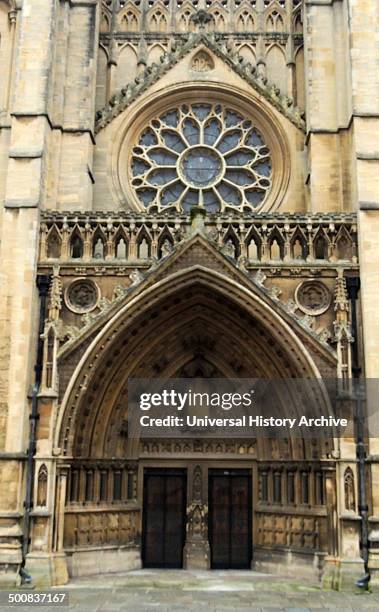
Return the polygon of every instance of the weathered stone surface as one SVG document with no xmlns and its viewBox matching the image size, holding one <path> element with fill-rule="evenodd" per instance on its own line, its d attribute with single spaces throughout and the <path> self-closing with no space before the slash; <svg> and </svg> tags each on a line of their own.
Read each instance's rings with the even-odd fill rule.
<svg viewBox="0 0 379 612">
<path fill-rule="evenodd" d="M 26 463 L 32 388 L 39 379 L 37 432 L 29 554 L 26 561 L 37 585 L 65 584 L 66 578 L 140 567 L 143 508 L 143 465 L 188 468 L 188 509 L 194 500 L 202 507 L 208 504 L 207 471 L 217 466 L 252 469 L 252 539 L 256 566 L 266 570 L 323 577 L 324 585 L 347 589 L 364 571 L 360 557 L 359 485 L 354 439 L 345 439 L 330 447 L 298 442 L 153 442 L 142 445 L 128 441 L 126 376 L 216 376 L 316 376 L 349 378 L 357 368 L 372 379 L 379 375 L 379 142 L 378 3 L 373 0 L 235 3 L 117 2 L 94 0 L 0 0 L 0 585 L 18 584 L 21 563 L 27 475 Z M 367 487 L 372 585 L 379 582 L 379 439 L 370 438 L 368 445 Z M 202 535 L 187 538 L 186 565 L 208 568 L 210 557 L 206 512 L 190 527 Z M 252 125 L 256 130 L 251 148 L 262 157 L 249 162 L 251 182 L 231 185 L 225 170 L 227 155 L 237 155 L 235 173 L 246 182 L 243 154 Z M 183 169 L 186 158 L 174 142 L 179 131 L 187 149 L 201 145 L 203 160 L 194 184 Z M 305 280 L 323 284 L 326 307 L 319 309 L 310 292 L 308 307 L 300 314 L 296 293 Z M 83 311 L 70 301 L 70 288 L 77 279 L 97 297 Z M 36 283 L 37 274 L 55 275 L 42 322 Z M 359 276 L 358 331 L 353 345 L 353 307 L 348 295 L 348 280 Z M 188 115 L 199 104 L 212 106 L 214 135 L 205 121 Z M 185 106 L 183 125 L 162 125 L 165 112 Z M 184 210 L 175 185 L 179 181 L 197 198 Z M 222 190 L 222 213 L 203 211 L 217 189 Z M 206 146 L 213 149 L 214 178 L 203 177 Z M 156 155 L 165 158 L 172 184 L 157 172 Z M 248 605 L 243 597 L 233 596 L 224 606 Z M 185 251 L 192 238 L 200 236 L 201 248 Z M 261 209 L 254 200 L 260 190 L 266 193 Z M 36 366 L 38 340 L 43 340 L 40 365 Z M 163 600 L 173 610 L 172 592 L 165 592 Z M 319 608 L 328 601 L 319 594 Z M 201 476 L 193 483 L 196 465 Z M 298 595 L 298 606 L 308 603 Z"/>
</svg>

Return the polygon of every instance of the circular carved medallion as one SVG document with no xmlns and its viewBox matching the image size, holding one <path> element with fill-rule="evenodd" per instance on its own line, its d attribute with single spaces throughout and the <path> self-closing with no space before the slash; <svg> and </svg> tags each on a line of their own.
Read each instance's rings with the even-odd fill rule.
<svg viewBox="0 0 379 612">
<path fill-rule="evenodd" d="M 314 315 L 319 315 L 325 312 L 329 308 L 331 301 L 331 297 L 330 292 L 323 282 L 316 280 L 311 280 L 300 283 L 295 292 L 295 300 L 297 305 L 300 310 L 307 314 Z"/>
<path fill-rule="evenodd" d="M 210 187 L 219 181 L 223 168 L 223 161 L 220 155 L 210 147 L 200 146 L 196 146 L 185 151 L 180 160 L 180 171 L 187 182 L 192 184 L 195 188 Z"/>
<path fill-rule="evenodd" d="M 93 281 L 83 278 L 75 279 L 66 289 L 65 294 L 65 301 L 68 308 L 72 311 L 80 314 L 89 312 L 95 309 L 98 303 L 100 295 L 100 291 L 97 285 Z"/>
</svg>

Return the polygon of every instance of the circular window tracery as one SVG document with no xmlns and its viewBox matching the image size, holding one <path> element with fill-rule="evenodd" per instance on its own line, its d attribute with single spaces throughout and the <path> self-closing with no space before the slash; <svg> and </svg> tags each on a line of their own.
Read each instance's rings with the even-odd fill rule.
<svg viewBox="0 0 379 612">
<path fill-rule="evenodd" d="M 227 210 L 256 211 L 262 208 L 272 184 L 272 166 L 270 152 L 260 132 L 250 120 L 228 105 L 221 104 L 193 103 L 170 109 L 151 121 L 141 132 L 132 151 L 130 166 L 132 186 L 139 201 L 148 211 L 173 209 L 187 212 L 194 206 L 205 207 L 210 213 Z"/>
</svg>

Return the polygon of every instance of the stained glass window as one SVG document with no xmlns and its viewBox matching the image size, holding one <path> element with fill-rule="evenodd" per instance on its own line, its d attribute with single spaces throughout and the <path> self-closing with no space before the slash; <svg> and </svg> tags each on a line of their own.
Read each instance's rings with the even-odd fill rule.
<svg viewBox="0 0 379 612">
<path fill-rule="evenodd" d="M 156 117 L 142 130 L 132 151 L 130 167 L 132 185 L 140 203 L 151 212 L 169 209 L 188 212 L 193 206 L 205 207 L 210 213 L 234 209 L 241 211 L 260 210 L 271 187 L 272 171 L 270 152 L 259 130 L 238 111 L 222 104 L 193 103 L 171 109 Z"/>
</svg>

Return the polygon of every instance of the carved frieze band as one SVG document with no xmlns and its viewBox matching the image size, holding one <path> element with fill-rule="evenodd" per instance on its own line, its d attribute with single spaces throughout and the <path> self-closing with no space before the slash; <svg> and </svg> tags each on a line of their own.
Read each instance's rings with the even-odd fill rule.
<svg viewBox="0 0 379 612">
<path fill-rule="evenodd" d="M 266 214 L 249 219 L 226 215 L 210 216 L 205 221 L 205 233 L 210 241 L 243 266 L 249 263 L 262 262 L 293 265 L 303 265 L 309 263 L 313 265 L 334 265 L 340 262 L 343 266 L 356 265 L 358 258 L 356 218 L 354 214 L 301 216 Z M 125 214 L 115 215 L 99 214 L 91 216 L 46 213 L 41 224 L 40 264 L 83 264 L 121 266 L 137 262 L 148 264 L 169 254 L 173 247 L 189 236 L 191 227 L 190 216 Z"/>
</svg>

